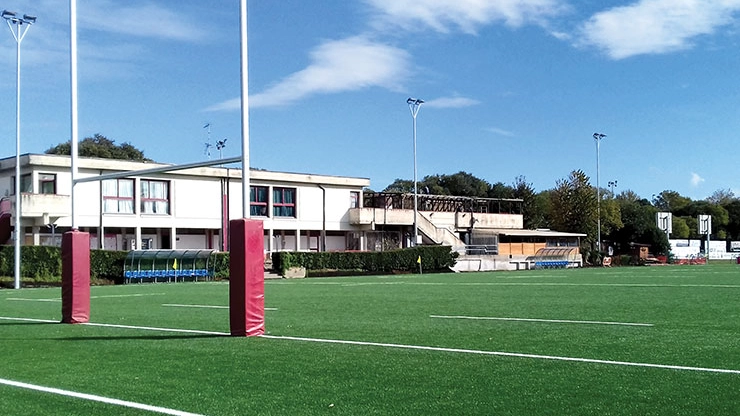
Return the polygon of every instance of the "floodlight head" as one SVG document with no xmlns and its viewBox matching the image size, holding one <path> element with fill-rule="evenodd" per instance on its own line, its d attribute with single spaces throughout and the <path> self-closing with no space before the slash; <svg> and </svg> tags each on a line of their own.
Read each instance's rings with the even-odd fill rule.
<svg viewBox="0 0 740 416">
<path fill-rule="evenodd" d="M 407 100 L 407 104 L 412 105 L 419 105 L 423 103 L 424 103 L 424 101 L 420 99 L 414 98 L 408 98 Z"/>
<path fill-rule="evenodd" d="M 603 138 L 607 136 L 604 134 L 598 133 L 594 133 L 593 135 L 594 139 L 598 140 Z"/>
<path fill-rule="evenodd" d="M 2 15 L 2 17 L 6 19 L 13 18 L 17 16 L 17 13 L 15 12 L 10 11 L 6 10 L 3 10 Z"/>
<path fill-rule="evenodd" d="M 36 22 L 37 17 L 24 14 L 23 19 L 27 24 L 32 24 Z"/>
</svg>

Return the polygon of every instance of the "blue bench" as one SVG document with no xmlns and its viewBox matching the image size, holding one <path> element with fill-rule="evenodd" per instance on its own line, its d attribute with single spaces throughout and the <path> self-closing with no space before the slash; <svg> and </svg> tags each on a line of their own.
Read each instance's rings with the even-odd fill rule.
<svg viewBox="0 0 740 416">
<path fill-rule="evenodd" d="M 190 269 L 180 270 L 171 269 L 167 270 L 128 270 L 124 271 L 124 280 L 129 283 L 136 281 L 140 283 L 145 279 L 151 279 L 155 282 L 159 279 L 167 278 L 167 282 L 172 280 L 177 281 L 178 276 L 179 277 L 184 279 L 190 277 L 196 279 L 200 277 L 212 277 L 212 273 L 207 269 Z"/>
<path fill-rule="evenodd" d="M 564 268 L 568 266 L 569 262 L 568 260 L 546 260 L 542 261 L 535 261 L 535 267 L 538 268 Z"/>
</svg>

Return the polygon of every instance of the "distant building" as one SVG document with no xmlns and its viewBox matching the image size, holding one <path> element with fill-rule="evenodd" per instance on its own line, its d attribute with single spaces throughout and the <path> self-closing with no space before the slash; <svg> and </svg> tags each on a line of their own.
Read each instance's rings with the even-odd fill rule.
<svg viewBox="0 0 740 416">
<path fill-rule="evenodd" d="M 205 167 L 141 176 L 76 184 L 76 225 L 82 231 L 90 233 L 92 247 L 114 250 L 147 249 L 226 249 L 228 220 L 242 217 L 241 169 L 222 167 Z M 263 220 L 265 232 L 265 251 L 292 250 L 345 250 L 348 233 L 356 229 L 348 222 L 348 210 L 361 202 L 361 191 L 370 184 L 370 179 L 250 170 L 251 201 L 250 212 L 252 218 Z M 21 156 L 21 224 L 25 245 L 61 245 L 61 234 L 71 229 L 71 169 L 69 156 L 28 154 Z M 14 224 L 15 206 L 15 157 L 0 160 L 0 213 L 0 236 L 10 237 L 8 226 Z M 142 170 L 167 165 L 106 159 L 78 158 L 79 179 L 107 173 Z"/>
<path fill-rule="evenodd" d="M 241 169 L 222 167 L 199 167 L 173 171 L 78 183 L 75 188 L 75 215 L 77 228 L 90 234 L 91 248 L 113 250 L 152 249 L 207 249 L 228 250 L 228 220 L 243 217 Z M 264 221 L 264 252 L 293 251 L 391 250 L 413 245 L 414 208 L 412 194 L 362 192 L 371 182 L 365 178 L 250 170 L 249 217 Z M 531 266 L 527 260 L 543 248 L 563 247 L 578 248 L 582 234 L 523 229 L 522 200 L 458 197 L 418 194 L 417 227 L 423 244 L 449 245 L 462 254 L 459 264 L 466 270 L 516 269 Z M 62 233 L 71 230 L 71 179 L 70 156 L 27 154 L 21 156 L 21 221 L 22 243 L 26 245 L 60 245 Z M 15 157 L 0 159 L 0 244 L 11 244 L 11 229 L 15 222 Z M 142 171 L 172 165 L 79 157 L 77 165 L 80 179 L 113 173 Z"/>
</svg>

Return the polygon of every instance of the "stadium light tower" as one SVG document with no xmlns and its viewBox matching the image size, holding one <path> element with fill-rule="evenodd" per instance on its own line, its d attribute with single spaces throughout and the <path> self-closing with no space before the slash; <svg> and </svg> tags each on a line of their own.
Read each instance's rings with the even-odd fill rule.
<svg viewBox="0 0 740 416">
<path fill-rule="evenodd" d="M 596 160 L 597 174 L 596 179 L 597 201 L 597 249 L 600 254 L 601 251 L 601 232 L 600 209 L 600 200 L 599 175 L 600 141 L 607 135 L 599 133 L 594 133 L 593 136 L 595 140 L 596 146 Z"/>
<path fill-rule="evenodd" d="M 618 187 L 617 186 L 618 181 L 616 180 L 612 181 L 609 181 L 608 184 L 609 188 L 610 186 L 610 190 L 611 192 L 613 198 L 614 196 L 614 188 Z"/>
<path fill-rule="evenodd" d="M 3 10 L 2 17 L 6 22 L 17 44 L 16 53 L 16 145 L 15 172 L 15 194 L 14 249 L 15 253 L 14 274 L 14 289 L 20 289 L 20 240 L 22 232 L 20 224 L 21 204 L 20 165 L 20 57 L 21 59 L 20 50 L 21 43 L 31 25 L 36 22 L 36 17 L 24 14 L 21 18 L 16 12 Z"/>
<path fill-rule="evenodd" d="M 410 109 L 413 121 L 413 166 L 414 172 L 413 171 L 414 190 L 414 206 L 413 229 L 413 245 L 415 246 L 419 243 L 418 224 L 417 224 L 418 208 L 417 165 L 417 126 L 416 122 L 418 113 L 421 105 L 424 101 L 417 98 L 408 98 L 407 103 Z"/>
</svg>

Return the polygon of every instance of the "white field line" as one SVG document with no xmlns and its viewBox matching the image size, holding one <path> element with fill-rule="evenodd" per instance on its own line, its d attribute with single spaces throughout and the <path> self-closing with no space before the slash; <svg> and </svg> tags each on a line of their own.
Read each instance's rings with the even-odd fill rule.
<svg viewBox="0 0 740 416">
<path fill-rule="evenodd" d="M 610 322 L 606 321 L 593 321 L 571 320 L 541 319 L 529 318 L 494 317 L 457 316 L 456 316 L 429 315 L 430 318 L 451 319 L 483 320 L 512 321 L 536 322 L 549 323 L 559 323 L 582 324 L 612 325 L 625 326 L 634 326 L 651 327 L 655 324 L 643 323 Z"/>
<path fill-rule="evenodd" d="M 118 298 L 133 297 L 154 296 L 158 296 L 165 295 L 165 293 L 152 293 L 150 294 L 138 294 L 116 295 L 106 295 L 90 296 L 90 299 L 109 298 Z M 37 299 L 29 298 L 6 298 L 6 300 L 11 301 L 19 301 L 42 302 L 61 302 L 61 298 L 41 298 Z"/>
<path fill-rule="evenodd" d="M 282 336 L 262 335 L 261 337 L 270 339 L 339 344 L 382 347 L 417 350 L 445 352 L 484 355 L 510 357 L 561 361 L 612 365 L 664 369 L 718 373 L 740 374 L 740 370 L 696 367 L 630 362 L 615 361 L 594 359 L 572 357 L 554 356 L 531 354 L 489 351 L 449 348 L 383 343 L 355 341 L 310 338 L 300 337 Z"/>
<path fill-rule="evenodd" d="M 162 304 L 162 306 L 167 307 L 173 307 L 196 308 L 200 308 L 221 309 L 229 309 L 229 306 L 211 305 L 184 304 Z M 269 311 L 275 311 L 279 309 L 275 308 L 271 308 L 265 307 L 264 310 Z"/>
<path fill-rule="evenodd" d="M 180 329 L 170 328 L 154 327 L 136 326 L 115 324 L 93 323 L 88 322 L 80 324 L 81 325 L 115 328 L 130 329 L 143 330 L 156 331 L 167 332 L 182 333 L 199 334 L 208 335 L 229 336 L 231 333 L 210 331 L 198 330 Z"/>
<path fill-rule="evenodd" d="M 302 285 L 325 285 L 342 286 L 346 287 L 351 286 L 382 285 L 396 284 L 407 285 L 430 286 L 553 286 L 576 287 L 635 287 L 658 288 L 740 288 L 740 285 L 718 284 L 657 284 L 623 283 L 569 283 L 547 282 L 454 282 L 450 283 L 444 282 L 377 282 L 378 283 L 368 282 L 349 283 L 343 282 L 301 282 Z"/>
<path fill-rule="evenodd" d="M 42 392 L 93 401 L 114 405 L 132 408 L 169 415 L 184 416 L 202 416 L 198 414 L 166 408 L 117 399 L 65 390 L 9 380 L 5 379 L 0 379 L 0 384 Z"/>
<path fill-rule="evenodd" d="M 639 367 L 704 372 L 715 373 L 740 374 L 740 370 L 697 367 L 644 363 L 616 361 L 571 357 L 518 353 L 490 351 L 410 345 L 359 341 L 325 339 L 285 336 L 262 335 L 259 337 L 269 339 L 351 345 L 368 346 L 429 351 L 510 357 L 561 361 Z M 183 333 L 191 333 L 228 336 L 228 333 L 181 329 L 146 327 L 108 324 L 87 323 L 80 325 L 159 331 Z M 55 323 L 59 321 L 44 320 L 27 318 L 0 317 L 0 319 L 9 320 Z"/>
<path fill-rule="evenodd" d="M 59 320 L 52 320 L 40 319 L 26 318 L 4 317 L 0 317 L 0 320 L 18 321 L 27 322 L 48 323 L 58 323 L 61 321 Z"/>
<path fill-rule="evenodd" d="M 199 330 L 179 329 L 156 327 L 135 326 L 127 325 L 115 324 L 95 323 L 87 322 L 74 325 L 81 325 L 101 327 L 105 327 L 127 329 L 144 330 L 165 332 L 184 333 L 210 335 L 227 336 L 231 333 Z M 0 320 L 25 321 L 28 322 L 51 323 L 60 323 L 60 320 L 51 320 L 27 318 L 0 317 Z"/>
</svg>

